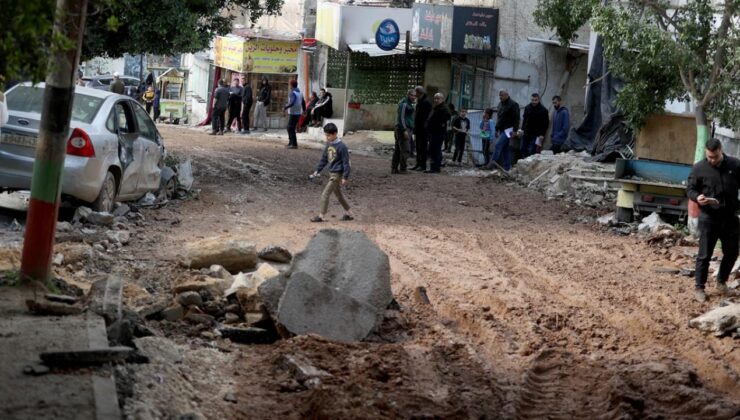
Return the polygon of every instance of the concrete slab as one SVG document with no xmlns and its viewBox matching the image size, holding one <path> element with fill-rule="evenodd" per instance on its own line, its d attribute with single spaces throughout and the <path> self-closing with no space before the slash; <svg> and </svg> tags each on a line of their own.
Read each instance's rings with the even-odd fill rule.
<svg viewBox="0 0 740 420">
<path fill-rule="evenodd" d="M 344 294 L 303 272 L 294 272 L 290 279 L 280 301 L 278 309 L 278 322 L 293 334 L 301 334 L 314 333 L 333 340 L 348 342 L 359 341 L 367 337 L 377 323 L 379 318 L 376 309 Z"/>
<path fill-rule="evenodd" d="M 304 251 L 295 256 L 290 272 L 303 272 L 333 289 L 358 301 L 373 307 L 378 315 L 382 314 L 393 299 L 390 283 L 390 267 L 387 255 L 362 232 L 343 230 L 326 229 L 318 232 L 309 242 Z"/>
<path fill-rule="evenodd" d="M 53 371 L 42 376 L 24 375 L 23 370 L 25 366 L 39 363 L 39 354 L 43 352 L 98 348 L 108 344 L 104 320 L 100 316 L 90 313 L 84 315 L 61 317 L 39 317 L 28 314 L 23 303 L 26 298 L 33 298 L 33 293 L 10 287 L 2 287 L 0 291 L 0 352 L 2 359 L 0 366 L 0 418 L 16 419 L 35 418 L 74 418 L 107 419 L 120 418 L 114 382 L 110 370 L 104 367 L 84 370 Z"/>
</svg>

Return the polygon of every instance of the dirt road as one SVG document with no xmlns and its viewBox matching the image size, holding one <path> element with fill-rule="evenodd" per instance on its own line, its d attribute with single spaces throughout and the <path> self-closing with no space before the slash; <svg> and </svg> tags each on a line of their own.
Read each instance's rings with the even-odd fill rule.
<svg viewBox="0 0 740 420">
<path fill-rule="evenodd" d="M 487 178 L 452 176 L 453 168 L 440 175 L 411 174 L 391 177 L 388 159 L 354 156 L 352 181 L 347 194 L 357 216 L 354 222 L 339 222 L 340 206 L 332 202 L 330 223 L 312 224 L 322 186 L 307 179 L 321 153 L 316 147 L 286 150 L 282 142 L 233 136 L 213 137 L 191 129 L 166 127 L 162 129 L 170 153 L 193 160 L 200 199 L 176 203 L 154 214 L 155 226 L 139 231 L 129 248 L 140 265 L 130 281 L 152 293 L 164 293 L 178 271 L 174 262 L 184 242 L 223 233 L 248 237 L 258 245 L 282 244 L 297 253 L 319 228 L 332 227 L 363 230 L 390 256 L 394 293 L 403 310 L 397 318 L 388 321 L 376 342 L 344 345 L 313 337 L 299 337 L 268 346 L 214 345 L 212 340 L 169 334 L 192 351 L 180 368 L 189 386 L 173 390 L 156 380 L 136 385 L 130 400 L 139 406 L 159 404 L 156 412 L 166 416 L 194 411 L 211 418 L 733 418 L 740 415 L 740 345 L 737 340 L 711 338 L 687 327 L 688 320 L 719 302 L 713 292 L 707 305 L 692 301 L 692 279 L 653 271 L 655 267 L 670 265 L 669 257 L 634 237 L 617 236 L 579 220 L 596 213 L 544 198 L 538 193 Z M 280 367 L 281 355 L 298 354 L 332 375 L 315 388 L 305 389 Z M 414 297 L 417 286 L 425 287 L 432 305 L 425 305 Z"/>
</svg>

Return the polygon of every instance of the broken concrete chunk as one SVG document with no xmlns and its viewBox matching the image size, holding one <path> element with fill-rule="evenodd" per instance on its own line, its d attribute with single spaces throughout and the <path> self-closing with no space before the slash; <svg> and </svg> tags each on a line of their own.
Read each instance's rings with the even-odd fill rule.
<svg viewBox="0 0 740 420">
<path fill-rule="evenodd" d="M 381 315 L 393 298 L 390 283 L 390 264 L 386 254 L 362 232 L 327 229 L 319 232 L 308 243 L 304 251 L 295 256 L 291 269 L 292 272 L 302 272 L 320 281 L 334 290 L 375 308 L 377 314 Z"/>
<path fill-rule="evenodd" d="M 225 280 L 231 280 L 232 276 L 224 267 L 220 265 L 214 264 L 209 267 L 209 276 L 219 278 L 221 278 Z"/>
<path fill-rule="evenodd" d="M 92 248 L 88 245 L 83 243 L 63 243 L 56 248 L 63 256 L 63 261 L 68 265 L 74 264 L 80 262 L 86 262 L 93 258 Z"/>
<path fill-rule="evenodd" d="M 114 217 L 122 217 L 124 216 L 130 212 L 130 208 L 127 204 L 123 203 L 117 203 L 117 205 L 115 209 L 112 213 Z"/>
<path fill-rule="evenodd" d="M 700 316 L 689 321 L 689 326 L 705 332 L 713 333 L 716 335 L 721 335 L 732 332 L 740 327 L 740 303 L 734 303 L 727 306 L 716 308 Z"/>
<path fill-rule="evenodd" d="M 269 246 L 262 249 L 258 254 L 259 257 L 264 260 L 271 261 L 279 263 L 290 263 L 292 259 L 292 255 L 289 250 L 279 246 Z"/>
<path fill-rule="evenodd" d="M 228 297 L 236 293 L 239 289 L 246 288 L 250 288 L 254 287 L 252 280 L 252 273 L 240 273 L 233 277 L 234 279 L 230 287 L 224 292 L 224 296 Z"/>
<path fill-rule="evenodd" d="M 178 294 L 189 291 L 194 291 L 198 292 L 204 289 L 209 291 L 212 295 L 217 296 L 222 295 L 228 286 L 229 282 L 226 280 L 219 278 L 210 277 L 202 275 L 195 276 L 187 276 L 180 279 L 173 289 L 174 294 Z"/>
<path fill-rule="evenodd" d="M 293 334 L 302 334 L 315 333 L 333 340 L 347 342 L 359 341 L 366 338 L 379 320 L 378 314 L 375 308 L 367 304 L 363 303 L 332 288 L 303 272 L 293 273 L 281 298 L 278 309 L 277 321 Z"/>
<path fill-rule="evenodd" d="M 332 375 L 326 371 L 315 367 L 304 357 L 299 355 L 285 355 L 280 358 L 279 366 L 291 373 L 299 383 L 306 385 L 306 382 L 312 382 L 313 385 L 318 385 L 321 379 L 332 377 Z"/>
<path fill-rule="evenodd" d="M 79 314 L 83 312 L 83 308 L 79 306 L 62 303 L 36 300 L 32 300 L 28 299 L 26 304 L 30 312 L 37 315 L 61 316 L 74 315 Z"/>
<path fill-rule="evenodd" d="M 252 280 L 252 287 L 259 287 L 263 282 L 280 274 L 280 272 L 268 263 L 263 263 L 259 265 L 258 270 L 253 273 Z"/>
<path fill-rule="evenodd" d="M 121 318 L 122 312 L 122 301 L 123 283 L 121 278 L 115 275 L 109 275 L 104 278 L 93 283 L 86 299 L 90 310 L 95 313 L 104 317 L 108 325 Z"/>
<path fill-rule="evenodd" d="M 242 240 L 220 237 L 216 237 L 193 242 L 186 246 L 185 255 L 185 265 L 194 268 L 206 268 L 216 264 L 220 265 L 230 272 L 234 273 L 254 268 L 257 263 L 257 256 L 254 244 Z"/>
<path fill-rule="evenodd" d="M 52 366 L 68 366 L 72 365 L 76 366 L 93 365 L 111 362 L 119 362 L 124 360 L 133 353 L 133 349 L 129 347 L 121 346 L 109 347 L 103 348 L 40 353 L 40 358 L 45 365 Z"/>
<path fill-rule="evenodd" d="M 263 304 L 267 311 L 274 317 L 277 315 L 279 302 L 287 284 L 288 278 L 284 273 L 265 281 L 258 287 L 258 291 Z"/>
<path fill-rule="evenodd" d="M 105 212 L 94 212 L 89 208 L 82 206 L 77 209 L 73 218 L 73 221 L 77 221 L 103 226 L 111 226 L 114 221 L 114 217 L 112 214 Z"/>
<path fill-rule="evenodd" d="M 218 329 L 218 330 L 222 337 L 236 343 L 247 344 L 270 344 L 276 341 L 279 337 L 275 334 L 267 330 L 253 327 L 245 328 L 226 327 Z"/>
<path fill-rule="evenodd" d="M 106 232 L 106 236 L 109 242 L 112 243 L 127 244 L 130 240 L 130 232 L 125 230 L 121 230 L 117 231 L 110 231 Z"/>
<path fill-rule="evenodd" d="M 195 291 L 189 291 L 179 294 L 176 298 L 176 302 L 184 307 L 195 306 L 200 306 L 203 302 L 203 300 L 199 293 Z"/>
<path fill-rule="evenodd" d="M 175 343 L 168 339 L 161 337 L 152 336 L 134 339 L 134 343 L 138 350 L 152 362 L 163 364 L 174 364 L 181 363 L 183 359 L 182 356 Z"/>
<path fill-rule="evenodd" d="M 162 313 L 166 309 L 170 306 L 170 303 L 166 301 L 159 301 L 161 302 L 156 302 L 150 305 L 136 309 L 139 316 L 145 319 L 153 317 Z"/>
<path fill-rule="evenodd" d="M 239 302 L 241 307 L 244 312 L 261 312 L 262 299 L 259 293 L 257 288 L 241 288 L 236 290 L 236 296 Z"/>
<path fill-rule="evenodd" d="M 671 231 L 667 233 L 668 235 L 669 234 L 676 230 L 669 224 L 665 223 L 657 213 L 653 212 L 648 216 L 642 219 L 642 220 L 638 227 L 639 232 L 655 233 L 659 233 L 665 230 Z M 665 235 L 666 233 L 662 233 Z"/>
<path fill-rule="evenodd" d="M 163 319 L 173 322 L 183 319 L 185 315 L 185 310 L 182 306 L 178 305 L 174 305 L 169 307 L 161 312 Z"/>
<path fill-rule="evenodd" d="M 71 232 L 73 229 L 72 225 L 68 222 L 61 221 L 63 222 L 57 222 L 56 231 L 59 232 Z"/>
</svg>

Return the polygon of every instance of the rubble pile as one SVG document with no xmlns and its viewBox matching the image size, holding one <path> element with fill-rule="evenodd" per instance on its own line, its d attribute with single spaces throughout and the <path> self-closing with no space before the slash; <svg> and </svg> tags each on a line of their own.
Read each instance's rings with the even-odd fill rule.
<svg viewBox="0 0 740 420">
<path fill-rule="evenodd" d="M 543 192 L 549 198 L 561 198 L 579 205 L 595 207 L 610 206 L 615 202 L 620 183 L 614 182 L 614 165 L 595 162 L 588 162 L 584 159 L 590 156 L 586 152 L 576 153 L 572 152 L 554 155 L 546 151 L 518 161 L 511 174 L 519 183 Z"/>
<path fill-rule="evenodd" d="M 333 340 L 349 342 L 364 340 L 383 322 L 385 312 L 393 300 L 390 284 L 390 267 L 388 258 L 363 232 L 322 230 L 312 238 L 305 250 L 294 257 L 286 248 L 270 246 L 257 253 L 253 244 L 232 238 L 211 238 L 188 244 L 182 262 L 191 268 L 175 284 L 172 290 L 172 299 L 138 309 L 136 313 L 143 318 L 176 322 L 184 321 L 208 329 L 215 329 L 223 338 L 242 343 L 270 343 L 281 337 L 313 333 Z M 206 268 L 199 268 L 210 263 L 214 263 Z"/>
<path fill-rule="evenodd" d="M 718 337 L 728 336 L 732 336 L 736 338 L 740 338 L 740 303 L 734 303 L 726 302 L 726 303 L 704 314 L 689 321 L 689 326 L 714 335 Z"/>
</svg>

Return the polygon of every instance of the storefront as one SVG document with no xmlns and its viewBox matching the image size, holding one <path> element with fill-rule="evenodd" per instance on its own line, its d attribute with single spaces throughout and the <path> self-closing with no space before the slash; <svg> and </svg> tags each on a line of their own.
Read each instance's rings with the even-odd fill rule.
<svg viewBox="0 0 740 420">
<path fill-rule="evenodd" d="M 258 96 L 262 78 L 267 77 L 272 89 L 271 100 L 267 110 L 269 128 L 284 128 L 287 123 L 287 117 L 283 111 L 283 105 L 287 103 L 290 90 L 289 82 L 297 77 L 298 53 L 300 49 L 300 41 L 296 39 L 272 39 L 256 37 L 244 37 L 236 35 L 231 35 L 224 37 L 217 37 L 215 44 L 214 59 L 215 70 L 214 75 L 215 84 L 219 78 L 230 82 L 234 80 L 240 80 L 242 76 L 246 76 L 252 88 L 255 100 Z"/>
<path fill-rule="evenodd" d="M 454 105 L 456 109 L 465 108 L 482 109 L 491 106 L 491 99 L 493 95 L 495 57 L 497 46 L 498 22 L 498 10 L 491 8 L 463 7 L 455 6 L 414 3 L 411 36 L 412 45 L 417 48 L 446 53 L 449 83 L 445 88 L 449 93 L 448 102 Z"/>
</svg>

